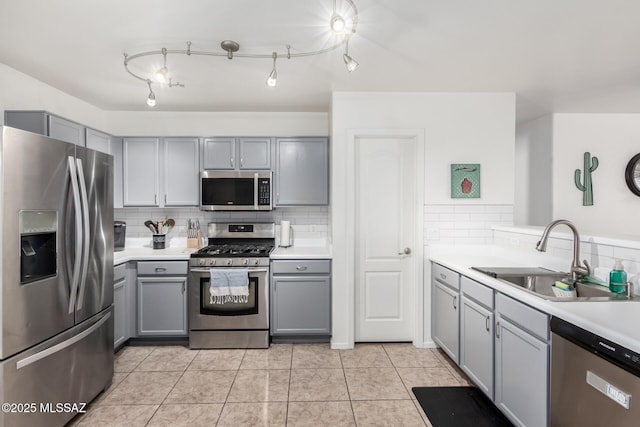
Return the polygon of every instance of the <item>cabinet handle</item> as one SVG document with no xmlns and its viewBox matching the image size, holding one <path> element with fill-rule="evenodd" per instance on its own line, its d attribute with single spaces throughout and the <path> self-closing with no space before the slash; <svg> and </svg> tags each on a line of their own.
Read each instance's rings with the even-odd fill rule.
<svg viewBox="0 0 640 427">
<path fill-rule="evenodd" d="M 441 273 L 440 272 L 440 276 L 442 280 L 446 280 L 447 276 L 445 274 Z"/>
<path fill-rule="evenodd" d="M 453 301 L 453 308 L 456 309 L 457 309 L 457 296 L 454 296 Z"/>
<path fill-rule="evenodd" d="M 241 156 L 240 162 L 240 166 L 243 167 L 244 165 L 243 159 Z"/>
<path fill-rule="evenodd" d="M 307 270 L 307 266 L 303 266 L 300 265 L 296 266 L 296 270 L 301 271 L 305 271 Z"/>
<path fill-rule="evenodd" d="M 167 196 L 165 193 L 164 198 L 164 205 L 167 205 Z"/>
<path fill-rule="evenodd" d="M 154 205 L 157 205 L 158 203 L 157 198 L 157 194 L 155 194 L 154 197 Z"/>
<path fill-rule="evenodd" d="M 489 322 L 490 322 L 490 318 L 488 315 L 486 318 L 486 331 L 488 332 L 490 331 L 490 327 Z"/>
<path fill-rule="evenodd" d="M 499 339 L 500 337 L 500 324 L 498 321 L 496 324 L 495 336 Z"/>
<path fill-rule="evenodd" d="M 155 270 L 155 272 L 166 272 L 167 270 L 166 268 L 160 267 L 156 267 Z"/>
<path fill-rule="evenodd" d="M 230 164 L 231 168 L 234 168 L 234 159 L 232 156 L 230 159 Z"/>
<path fill-rule="evenodd" d="M 183 295 L 185 293 L 186 289 L 186 282 L 183 282 L 182 291 Z"/>
</svg>

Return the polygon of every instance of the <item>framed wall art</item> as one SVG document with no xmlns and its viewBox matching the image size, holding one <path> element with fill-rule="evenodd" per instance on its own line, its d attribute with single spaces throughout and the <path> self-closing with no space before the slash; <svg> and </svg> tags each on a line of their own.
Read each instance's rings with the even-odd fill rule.
<svg viewBox="0 0 640 427">
<path fill-rule="evenodd" d="M 451 198 L 480 198 L 480 164 L 451 164 Z"/>
</svg>

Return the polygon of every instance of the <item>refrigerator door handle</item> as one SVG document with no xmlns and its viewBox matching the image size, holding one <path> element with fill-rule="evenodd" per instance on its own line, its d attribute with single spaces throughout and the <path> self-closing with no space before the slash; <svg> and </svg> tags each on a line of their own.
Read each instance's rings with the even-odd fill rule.
<svg viewBox="0 0 640 427">
<path fill-rule="evenodd" d="M 79 210 L 81 208 L 75 160 L 71 155 L 67 159 L 69 176 L 71 184 L 74 202 L 75 220 L 75 256 L 72 274 L 68 313 L 72 314 L 75 309 L 81 260 L 80 251 L 82 244 L 82 219 Z"/>
<path fill-rule="evenodd" d="M 18 370 L 32 364 L 53 354 L 63 350 L 80 341 L 101 327 L 111 316 L 111 312 L 109 312 L 92 326 L 80 333 L 66 340 L 44 350 L 27 357 L 16 362 L 16 369 Z"/>
<path fill-rule="evenodd" d="M 76 159 L 77 165 L 77 171 L 80 190 L 80 194 L 82 201 L 82 212 L 83 226 L 84 230 L 83 234 L 82 265 L 80 283 L 80 288 L 77 303 L 77 310 L 81 309 L 83 305 L 85 293 L 88 269 L 89 255 L 89 244 L 90 238 L 88 197 L 85 182 L 85 177 L 81 159 Z"/>
</svg>

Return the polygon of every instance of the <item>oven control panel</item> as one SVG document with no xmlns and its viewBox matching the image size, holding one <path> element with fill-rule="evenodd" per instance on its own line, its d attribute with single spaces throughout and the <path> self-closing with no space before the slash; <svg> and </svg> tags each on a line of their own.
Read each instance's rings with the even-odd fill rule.
<svg viewBox="0 0 640 427">
<path fill-rule="evenodd" d="M 192 258 L 190 261 L 190 267 L 217 267 L 244 267 L 269 266 L 269 257 L 243 258 L 239 257 L 227 258 L 220 258 L 206 257 L 204 258 Z"/>
</svg>

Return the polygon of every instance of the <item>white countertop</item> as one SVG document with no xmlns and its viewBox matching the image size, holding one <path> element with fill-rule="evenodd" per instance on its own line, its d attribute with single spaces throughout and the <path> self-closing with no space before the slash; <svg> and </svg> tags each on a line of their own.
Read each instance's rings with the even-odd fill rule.
<svg viewBox="0 0 640 427">
<path fill-rule="evenodd" d="M 296 245 L 285 248 L 286 247 L 277 247 L 271 252 L 270 257 L 272 259 L 332 259 L 332 253 L 331 246 L 327 245 L 319 246 L 300 246 Z"/>
<path fill-rule="evenodd" d="M 472 254 L 467 251 L 457 254 L 450 252 L 437 253 L 427 256 L 430 260 L 459 272 L 463 275 L 482 283 L 500 292 L 551 315 L 558 317 L 584 329 L 617 343 L 640 354 L 640 303 L 637 299 L 633 301 L 618 301 L 602 302 L 598 301 L 578 302 L 562 302 L 546 300 L 518 289 L 477 271 L 469 269 L 473 266 L 496 267 L 507 267 L 511 266 L 526 267 L 536 267 L 540 265 L 510 259 L 506 256 Z M 492 252 L 479 249 L 475 253 L 490 253 Z"/>
<path fill-rule="evenodd" d="M 127 248 L 123 251 L 114 252 L 114 266 L 130 261 L 143 260 L 189 260 L 190 254 L 196 250 L 177 246 L 164 249 L 153 249 L 149 247 L 139 247 Z M 273 250 L 270 256 L 271 259 L 332 259 L 331 248 L 328 244 L 321 246 L 292 246 L 287 248 L 277 247 Z"/>
</svg>

